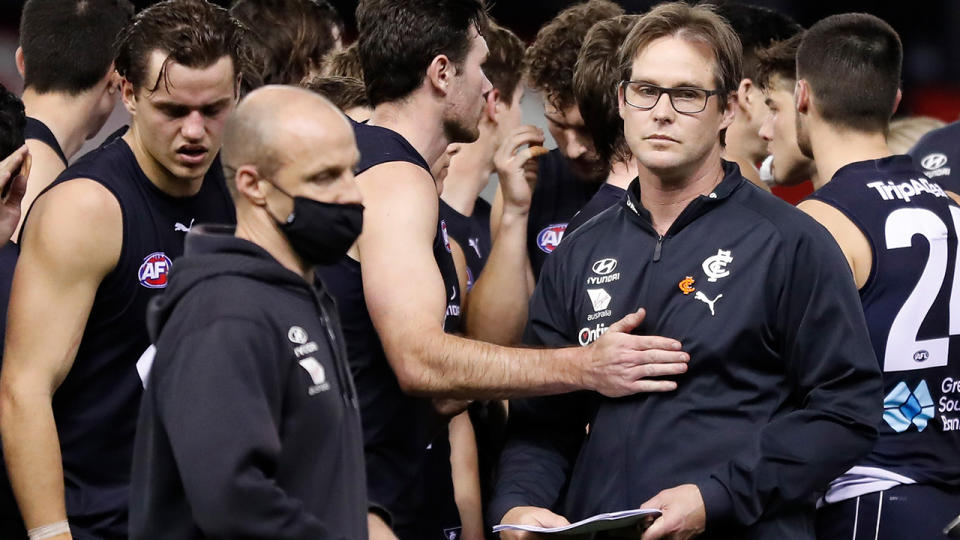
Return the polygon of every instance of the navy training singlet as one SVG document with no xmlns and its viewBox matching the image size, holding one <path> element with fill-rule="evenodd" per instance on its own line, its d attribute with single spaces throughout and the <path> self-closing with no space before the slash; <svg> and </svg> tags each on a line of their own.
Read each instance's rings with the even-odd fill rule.
<svg viewBox="0 0 960 540">
<path fill-rule="evenodd" d="M 100 282 L 71 371 L 52 397 L 63 462 L 66 506 L 74 538 L 127 538 L 128 495 L 135 429 L 143 386 L 135 363 L 150 344 L 145 321 L 147 302 L 163 290 L 170 267 L 183 251 L 184 235 L 196 223 L 235 223 L 234 207 L 226 187 L 218 156 L 213 162 L 198 193 L 190 197 L 174 197 L 159 190 L 142 171 L 126 141 L 118 138 L 87 154 L 61 174 L 41 195 L 61 184 L 79 178 L 90 178 L 107 188 L 119 202 L 123 219 L 123 243 L 117 266 Z"/>
<path fill-rule="evenodd" d="M 466 216 L 451 207 L 441 199 L 439 205 L 439 211 L 440 219 L 446 223 L 448 235 L 459 244 L 464 253 L 467 269 L 467 289 L 470 290 L 483 269 L 489 256 L 492 245 L 490 226 L 490 204 L 483 199 L 477 198 L 472 216 Z"/>
<path fill-rule="evenodd" d="M 547 256 L 559 245 L 570 220 L 594 195 L 603 183 L 602 181 L 594 182 L 578 178 L 572 171 L 566 159 L 558 148 L 538 158 L 538 179 L 532 197 L 527 230 L 527 247 L 534 278 L 537 279 Z"/>
<path fill-rule="evenodd" d="M 24 139 L 31 139 L 41 141 L 55 151 L 65 167 L 68 166 L 68 160 L 63 151 L 59 143 L 50 129 L 41 121 L 28 116 L 26 119 L 26 124 L 24 130 Z"/>
<path fill-rule="evenodd" d="M 850 164 L 837 171 L 832 180 L 809 197 L 839 209 L 864 233 L 874 254 L 870 277 L 859 292 L 874 349 L 883 371 L 885 399 L 879 438 L 871 454 L 863 462 L 832 483 L 825 500 L 831 503 L 901 484 L 917 483 L 960 487 L 960 303 L 960 270 L 957 231 L 960 227 L 960 208 L 945 194 L 941 186 L 925 177 L 909 156 L 902 155 Z"/>
<path fill-rule="evenodd" d="M 447 419 L 435 413 L 431 399 L 410 396 L 403 393 L 388 361 L 367 309 L 363 288 L 360 262 L 346 256 L 334 265 L 317 268 L 317 274 L 336 301 L 347 346 L 351 370 L 359 397 L 364 434 L 369 498 L 371 502 L 387 509 L 393 519 L 395 532 L 403 540 L 422 539 L 425 522 L 441 517 L 434 506 L 437 474 L 450 479 L 449 470 L 437 472 L 428 469 L 438 462 L 428 450 L 445 449 Z M 399 134 L 386 128 L 353 123 L 361 158 L 355 173 L 359 175 L 377 165 L 390 162 L 407 162 L 419 166 L 429 173 L 431 169 L 422 156 Z M 448 300 L 443 329 L 449 333 L 460 332 L 460 293 L 456 271 L 448 242 L 445 222 L 438 218 L 437 231 L 433 245 L 433 253 L 442 276 Z M 448 480 L 443 487 L 452 499 L 452 484 Z M 448 453 L 442 458 L 449 464 Z M 442 531 L 436 522 L 438 536 Z"/>
</svg>

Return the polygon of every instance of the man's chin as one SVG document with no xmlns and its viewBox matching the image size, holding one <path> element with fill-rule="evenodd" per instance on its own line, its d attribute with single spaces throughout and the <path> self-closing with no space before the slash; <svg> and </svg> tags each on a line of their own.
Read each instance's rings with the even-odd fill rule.
<svg viewBox="0 0 960 540">
<path fill-rule="evenodd" d="M 569 166 L 576 177 L 584 181 L 593 182 L 603 182 L 606 178 L 606 173 L 598 162 L 578 160 L 574 160 L 566 159 Z"/>
</svg>

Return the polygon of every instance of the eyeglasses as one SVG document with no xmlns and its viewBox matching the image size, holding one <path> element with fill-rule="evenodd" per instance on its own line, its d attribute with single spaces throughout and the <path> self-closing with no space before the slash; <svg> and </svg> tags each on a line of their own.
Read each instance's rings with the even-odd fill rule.
<svg viewBox="0 0 960 540">
<path fill-rule="evenodd" d="M 668 95 L 672 106 L 676 112 L 686 114 L 695 114 L 703 111 L 710 96 L 720 94 L 720 90 L 709 90 L 693 87 L 686 87 L 666 88 L 647 83 L 632 81 L 621 81 L 620 86 L 626 104 L 641 110 L 649 110 L 655 107 L 664 92 Z"/>
</svg>

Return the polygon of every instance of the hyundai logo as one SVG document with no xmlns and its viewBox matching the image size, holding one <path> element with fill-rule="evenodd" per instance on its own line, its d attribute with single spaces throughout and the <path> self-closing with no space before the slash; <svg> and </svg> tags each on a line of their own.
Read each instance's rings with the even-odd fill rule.
<svg viewBox="0 0 960 540">
<path fill-rule="evenodd" d="M 921 166 L 927 170 L 934 170 L 942 167 L 947 164 L 948 159 L 946 155 L 942 153 L 935 153 L 925 156 L 921 161 Z"/>
<path fill-rule="evenodd" d="M 592 271 L 600 276 L 609 274 L 615 270 L 618 264 L 616 259 L 607 258 L 596 261 L 592 266 Z"/>
</svg>

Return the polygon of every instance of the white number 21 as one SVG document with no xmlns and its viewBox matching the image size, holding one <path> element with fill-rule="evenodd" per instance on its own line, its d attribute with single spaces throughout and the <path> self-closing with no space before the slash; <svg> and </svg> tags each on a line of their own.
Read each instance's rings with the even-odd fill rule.
<svg viewBox="0 0 960 540">
<path fill-rule="evenodd" d="M 949 336 L 927 339 L 917 339 L 919 330 L 943 285 L 948 264 L 948 231 L 946 225 L 933 211 L 917 208 L 906 208 L 893 211 L 887 219 L 885 229 L 887 249 L 911 247 L 913 235 L 923 235 L 929 243 L 929 255 L 920 278 L 891 325 L 886 344 L 883 368 L 884 372 L 911 370 L 947 366 L 948 360 Z M 957 249 L 949 305 L 949 335 L 960 335 L 960 249 Z M 955 231 L 960 231 L 960 209 L 951 207 L 950 212 Z"/>
</svg>

